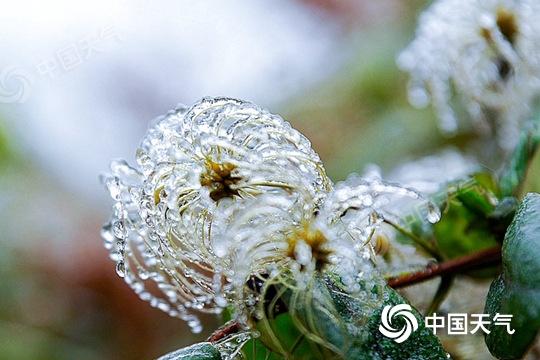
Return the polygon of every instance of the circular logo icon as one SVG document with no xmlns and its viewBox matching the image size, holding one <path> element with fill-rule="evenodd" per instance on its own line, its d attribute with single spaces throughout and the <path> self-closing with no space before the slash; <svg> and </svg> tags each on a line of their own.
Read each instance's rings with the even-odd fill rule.
<svg viewBox="0 0 540 360">
<path fill-rule="evenodd" d="M 389 305 L 384 307 L 381 316 L 381 321 L 382 323 L 379 327 L 379 331 L 385 336 L 392 339 L 397 343 L 401 343 L 408 339 L 411 334 L 418 329 L 418 322 L 416 318 L 413 314 L 410 305 L 406 304 L 400 304 L 392 307 Z M 405 320 L 405 325 L 402 329 L 397 329 L 392 326 L 392 319 L 399 316 Z"/>
<path fill-rule="evenodd" d="M 11 63 L 4 67 L 0 72 L 0 102 L 7 103 L 24 103 L 28 98 L 30 94 L 30 89 L 33 82 L 33 78 L 30 73 L 19 67 L 19 65 L 15 63 Z"/>
</svg>

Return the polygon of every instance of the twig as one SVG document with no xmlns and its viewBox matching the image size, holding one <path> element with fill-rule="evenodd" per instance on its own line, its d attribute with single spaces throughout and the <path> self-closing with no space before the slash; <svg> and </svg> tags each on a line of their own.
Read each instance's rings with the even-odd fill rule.
<svg viewBox="0 0 540 360">
<path fill-rule="evenodd" d="M 473 254 L 438 264 L 433 264 L 429 265 L 424 269 L 420 271 L 395 278 L 389 279 L 387 285 L 393 288 L 399 288 L 404 287 L 422 282 L 432 278 L 450 274 L 455 274 L 466 273 L 470 271 L 496 265 L 501 263 L 502 255 L 500 246 L 496 246 Z"/>
<path fill-rule="evenodd" d="M 217 330 L 209 337 L 207 341 L 213 343 L 214 343 L 230 335 L 237 333 L 240 329 L 238 320 L 234 320 L 227 322 L 227 323 Z"/>
</svg>

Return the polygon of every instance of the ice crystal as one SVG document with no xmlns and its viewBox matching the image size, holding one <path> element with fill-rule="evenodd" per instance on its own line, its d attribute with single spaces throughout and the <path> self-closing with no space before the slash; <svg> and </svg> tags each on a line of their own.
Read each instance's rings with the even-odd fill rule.
<svg viewBox="0 0 540 360">
<path fill-rule="evenodd" d="M 324 208 L 330 222 L 341 221 L 346 224 L 348 233 L 357 240 L 357 247 L 369 241 L 380 224 L 385 221 L 398 223 L 401 216 L 414 207 L 427 222 L 434 223 L 440 219 L 440 211 L 434 203 L 424 194 L 412 188 L 404 187 L 398 184 L 385 181 L 381 179 L 380 174 L 374 171 L 361 178 L 358 174 L 351 174 L 346 181 L 339 183 L 325 201 Z"/>
<path fill-rule="evenodd" d="M 298 295 L 305 292 L 312 294 L 305 299 L 315 299 L 316 282 L 326 276 L 335 277 L 342 293 L 360 297 L 360 280 L 373 282 L 374 286 L 385 286 L 371 262 L 368 243 L 380 222 L 396 215 L 388 207 L 395 198 L 406 197 L 427 204 L 426 218 L 434 222 L 437 214 L 425 197 L 418 192 L 385 182 L 375 176 L 364 179 L 354 175 L 334 189 L 309 141 L 282 119 L 251 103 L 230 98 L 205 98 L 189 108 L 183 106 L 154 121 L 137 152 L 138 167 L 133 167 L 122 160 L 112 161 L 110 173 L 101 177 L 115 203 L 110 221 L 103 226 L 102 235 L 111 258 L 117 263 L 116 270 L 142 299 L 173 316 L 184 319 L 195 332 L 202 330 L 196 312 L 218 313 L 232 303 L 242 324 L 249 330 L 255 320 L 268 316 L 264 299 L 276 287 L 289 291 L 302 307 L 310 306 Z M 330 299 L 319 299 L 321 303 L 331 303 Z M 271 309 L 272 314 L 282 310 Z"/>
<path fill-rule="evenodd" d="M 540 3 L 534 0 L 437 0 L 420 17 L 415 39 L 398 57 L 398 66 L 412 74 L 409 84 L 409 99 L 413 105 L 424 107 L 430 100 L 439 113 L 442 129 L 450 133 L 457 131 L 458 125 L 452 98 L 454 92 L 459 95 L 478 128 L 484 130 L 494 125 L 500 144 L 504 149 L 514 147 L 521 123 L 529 114 L 531 105 L 540 92 L 540 23 L 537 18 L 540 11 Z"/>
</svg>

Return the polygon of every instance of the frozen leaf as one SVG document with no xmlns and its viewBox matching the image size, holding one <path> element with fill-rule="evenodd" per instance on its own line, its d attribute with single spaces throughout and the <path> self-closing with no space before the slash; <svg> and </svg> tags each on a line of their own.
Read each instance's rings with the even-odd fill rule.
<svg viewBox="0 0 540 360">
<path fill-rule="evenodd" d="M 174 351 L 162 356 L 156 360 L 221 360 L 222 358 L 219 352 L 212 344 L 208 342 L 198 343 L 185 348 Z"/>
</svg>

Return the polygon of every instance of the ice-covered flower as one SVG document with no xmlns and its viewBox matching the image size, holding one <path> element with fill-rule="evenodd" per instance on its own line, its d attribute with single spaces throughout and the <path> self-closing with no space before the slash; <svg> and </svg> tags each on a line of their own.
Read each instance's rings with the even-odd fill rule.
<svg viewBox="0 0 540 360">
<path fill-rule="evenodd" d="M 246 200 L 269 194 L 284 193 L 292 199 L 303 198 L 302 203 L 314 209 L 332 185 L 327 177 L 317 154 L 311 149 L 309 141 L 282 119 L 251 103 L 230 98 L 206 98 L 188 108 L 181 106 L 157 120 L 149 130 L 137 152 L 138 168 L 131 167 L 124 161 L 112 161 L 110 174 L 104 176 L 103 181 L 116 201 L 112 218 L 104 227 L 102 234 L 113 259 L 117 262 L 117 271 L 141 298 L 172 315 L 185 319 L 195 331 L 200 330 L 199 322 L 189 309 L 218 313 L 226 306 L 230 283 L 225 270 L 230 268 L 227 257 L 223 255 L 218 243 L 213 241 L 215 232 L 224 228 Z"/>
<path fill-rule="evenodd" d="M 181 107 L 158 119 L 150 128 L 137 153 L 138 167 L 132 167 L 122 159 L 111 162 L 111 172 L 101 178 L 115 201 L 113 214 L 101 231 L 106 247 L 117 264 L 117 271 L 141 298 L 171 315 L 185 319 L 195 332 L 202 330 L 195 311 L 218 313 L 232 303 L 242 324 L 250 329 L 252 320 L 264 316 L 267 296 L 275 287 L 291 293 L 290 298 L 301 307 L 309 306 L 306 299 L 320 300 L 314 294 L 324 277 L 333 277 L 340 292 L 360 297 L 360 280 L 381 287 L 384 283 L 373 266 L 367 245 L 381 221 L 394 219 L 390 209 L 396 199 L 406 197 L 428 203 L 427 220 L 436 213 L 427 199 L 415 191 L 385 182 L 375 175 L 364 179 L 354 175 L 334 189 L 309 141 L 284 121 L 251 103 L 227 98 L 206 98 L 188 108 Z M 325 311 L 332 311 L 331 299 L 326 299 Z M 370 296 L 364 293 L 366 305 Z"/>
<path fill-rule="evenodd" d="M 369 248 L 349 233 L 346 224 L 337 218 L 329 222 L 330 217 L 324 214 L 323 206 L 315 212 L 304 204 L 283 193 L 281 196 L 265 195 L 246 204 L 222 234 L 217 234 L 214 240 L 221 243 L 229 260 L 229 270 L 233 285 L 232 298 L 237 318 L 244 326 L 258 334 L 258 325 L 265 329 L 260 336 L 265 345 L 286 357 L 289 350 L 281 346 L 279 340 L 283 335 L 273 326 L 275 317 L 283 312 L 288 312 L 302 329 L 302 333 L 313 342 L 336 351 L 320 331 L 320 327 L 313 318 L 313 313 L 322 312 L 330 315 L 337 325 L 343 327 L 344 337 L 355 337 L 354 329 L 359 330 L 366 318 L 360 317 L 346 324 L 340 321 L 339 311 L 324 284 L 331 283 L 335 291 L 362 301 L 366 315 L 379 307 L 385 283 L 371 261 Z M 337 351 L 347 352 L 345 347 Z"/>
<path fill-rule="evenodd" d="M 265 344 L 284 356 L 290 355 L 287 349 L 281 347 L 278 340 L 282 335 L 272 325 L 274 317 L 286 310 L 292 315 L 306 337 L 325 348 L 331 353 L 343 355 L 347 349 L 335 349 L 320 332 L 320 328 L 310 313 L 324 313 L 336 321 L 336 326 L 343 327 L 344 344 L 361 335 L 363 325 L 371 312 L 379 308 L 385 282 L 372 260 L 371 248 L 367 245 L 384 220 L 397 222 L 401 207 L 397 205 L 408 199 L 408 205 L 416 205 L 427 222 L 437 222 L 440 212 L 426 196 L 414 190 L 384 181 L 374 174 L 364 178 L 355 174 L 339 184 L 323 199 L 322 205 L 314 210 L 302 202 L 305 198 L 293 198 L 285 193 L 265 195 L 246 203 L 227 225 L 214 234 L 213 243 L 220 243 L 221 256 L 228 258 L 228 275 L 232 281 L 232 296 L 238 320 L 248 328 L 257 329 L 256 323 L 263 322 Z M 339 311 L 326 286 L 343 295 L 351 297 L 362 303 L 364 318 L 360 316 L 349 322 L 340 321 Z"/>
<path fill-rule="evenodd" d="M 453 97 L 456 93 L 479 129 L 486 129 L 493 125 L 502 148 L 510 148 L 514 146 L 522 122 L 529 114 L 533 103 L 540 93 L 540 26 L 538 19 L 540 3 L 534 0 L 436 0 L 420 17 L 415 39 L 398 57 L 398 66 L 412 74 L 409 84 L 409 99 L 413 105 L 424 107 L 430 100 L 438 112 L 443 130 L 451 133 L 457 131 L 456 109 Z"/>
</svg>

